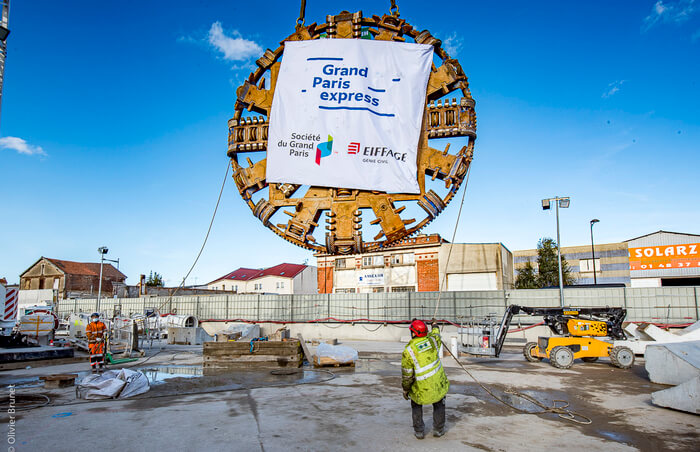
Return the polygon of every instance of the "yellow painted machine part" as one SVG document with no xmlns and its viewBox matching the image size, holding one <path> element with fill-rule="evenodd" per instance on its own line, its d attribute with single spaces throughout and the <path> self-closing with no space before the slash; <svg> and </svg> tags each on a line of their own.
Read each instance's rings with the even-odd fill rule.
<svg viewBox="0 0 700 452">
<path fill-rule="evenodd" d="M 541 352 L 539 346 L 532 348 L 532 355 L 542 358 L 548 358 L 552 349 L 557 346 L 565 346 L 570 347 L 576 345 L 580 345 L 580 350 L 574 353 L 574 359 L 578 359 L 586 357 L 609 357 L 609 351 L 613 346 L 612 344 L 596 339 L 588 337 L 551 337 L 542 339 L 548 339 L 547 349 Z"/>
<path fill-rule="evenodd" d="M 570 335 L 575 336 L 587 336 L 604 337 L 608 335 L 606 322 L 581 319 L 569 319 L 567 322 L 567 327 Z"/>
</svg>

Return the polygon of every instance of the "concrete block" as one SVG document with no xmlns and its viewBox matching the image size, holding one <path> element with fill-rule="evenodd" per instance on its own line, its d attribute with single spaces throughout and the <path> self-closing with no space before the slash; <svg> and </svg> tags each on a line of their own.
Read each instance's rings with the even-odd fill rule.
<svg viewBox="0 0 700 452">
<path fill-rule="evenodd" d="M 646 349 L 645 356 L 645 367 L 649 375 L 650 380 L 654 383 L 676 385 L 683 383 L 700 375 L 700 341 L 688 341 L 684 342 L 680 342 L 661 344 L 649 344 Z"/>
<path fill-rule="evenodd" d="M 641 355 L 645 353 L 647 346 L 651 344 L 670 343 L 689 341 L 696 341 L 700 340 L 700 321 L 682 330 L 676 334 L 668 332 L 650 324 L 639 327 L 635 324 L 629 324 L 624 329 L 630 339 L 622 341 L 614 341 L 614 346 L 627 346 L 636 354 Z"/>
<path fill-rule="evenodd" d="M 697 321 L 688 327 L 684 328 L 681 332 L 681 334 L 685 335 L 689 333 L 691 333 L 695 331 L 700 331 L 700 321 Z"/>
<path fill-rule="evenodd" d="M 205 332 L 201 327 L 167 327 L 168 339 L 168 344 L 200 345 L 213 340 L 214 339 Z"/>
<path fill-rule="evenodd" d="M 700 339 L 700 321 L 699 321 L 683 329 L 683 330 L 679 333 L 685 337 L 691 337 L 695 338 Z"/>
<path fill-rule="evenodd" d="M 637 340 L 625 340 L 619 341 L 615 340 L 614 343 L 614 347 L 623 346 L 627 347 L 632 350 L 635 355 L 644 355 L 647 345 L 655 343 L 653 341 Z"/>
<path fill-rule="evenodd" d="M 646 324 L 639 327 L 638 330 L 649 336 L 654 340 L 660 342 L 673 342 L 682 339 L 674 334 L 657 327 L 651 324 Z"/>
<path fill-rule="evenodd" d="M 644 341 L 653 341 L 653 338 L 642 331 L 637 324 L 631 323 L 624 327 L 624 331 L 627 333 L 628 337 L 633 338 Z"/>
<path fill-rule="evenodd" d="M 700 414 L 700 375 L 674 387 L 652 393 L 652 403 L 658 406 L 665 407 L 688 412 L 694 414 Z"/>
</svg>

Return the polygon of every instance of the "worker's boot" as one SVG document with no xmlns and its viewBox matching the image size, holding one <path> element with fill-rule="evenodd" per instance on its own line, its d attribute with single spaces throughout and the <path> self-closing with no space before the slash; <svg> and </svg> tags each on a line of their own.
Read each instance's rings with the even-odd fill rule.
<svg viewBox="0 0 700 452">
<path fill-rule="evenodd" d="M 419 431 L 421 432 L 415 431 L 414 434 L 417 439 L 421 440 L 425 438 L 425 434 L 424 431 Z"/>
</svg>

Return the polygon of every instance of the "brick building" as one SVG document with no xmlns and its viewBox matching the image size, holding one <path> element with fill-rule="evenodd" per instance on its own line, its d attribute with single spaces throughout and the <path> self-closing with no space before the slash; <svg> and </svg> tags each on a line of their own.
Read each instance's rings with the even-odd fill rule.
<svg viewBox="0 0 700 452">
<path fill-rule="evenodd" d="M 448 244 L 438 234 L 413 237 L 405 239 L 395 245 L 375 252 L 341 256 L 317 255 L 319 293 L 349 293 L 437 291 L 445 278 L 445 290 L 452 291 L 463 290 L 488 290 L 511 289 L 513 285 L 513 265 L 512 254 L 501 243 L 483 244 Z"/>
<path fill-rule="evenodd" d="M 91 294 L 97 295 L 99 285 L 100 263 L 83 263 L 42 257 L 20 275 L 20 296 L 25 297 L 30 295 L 29 291 L 44 291 L 51 290 L 57 294 L 58 299 L 64 299 Z M 102 295 L 111 297 L 116 287 L 123 286 L 127 277 L 117 269 L 110 264 L 104 263 L 102 273 Z"/>
</svg>

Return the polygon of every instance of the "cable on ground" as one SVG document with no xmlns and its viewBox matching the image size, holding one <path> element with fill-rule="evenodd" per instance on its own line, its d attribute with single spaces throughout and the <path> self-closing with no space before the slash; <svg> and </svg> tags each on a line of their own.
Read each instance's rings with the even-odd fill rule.
<svg viewBox="0 0 700 452">
<path fill-rule="evenodd" d="M 579 424 L 587 425 L 592 423 L 591 419 L 587 417 L 569 409 L 569 402 L 562 400 L 553 400 L 552 406 L 547 406 L 533 397 L 518 391 L 512 388 L 507 389 L 504 392 L 528 401 L 542 410 L 536 412 L 524 410 L 515 406 L 498 396 L 476 378 L 452 353 L 449 347 L 444 347 L 457 363 L 481 388 L 495 399 L 505 405 L 513 409 L 518 412 L 526 414 L 542 414 L 549 413 L 556 414 L 559 418 Z M 558 407 L 557 403 L 562 403 Z"/>
<path fill-rule="evenodd" d="M 528 401 L 541 409 L 539 412 L 533 412 L 521 409 L 506 401 L 494 393 L 477 379 L 452 353 L 449 347 L 444 347 L 457 363 L 484 391 L 503 404 L 521 413 L 534 414 L 539 414 L 550 413 L 557 414 L 559 418 L 580 424 L 592 424 L 591 419 L 573 411 L 568 409 L 569 402 L 561 400 L 554 400 L 552 406 L 547 406 L 542 403 L 533 397 L 511 388 L 505 392 Z M 465 186 L 462 197 L 445 265 L 448 266 L 460 219 L 466 193 L 466 188 L 468 183 L 471 167 L 470 163 L 465 180 Z M 446 282 L 447 272 L 445 272 L 440 287 L 433 317 L 436 318 L 438 311 L 445 282 Z M 519 329 L 511 332 L 521 331 L 539 325 L 539 324 Z M 557 402 L 561 403 L 562 405 L 557 406 Z M 446 322 L 455 325 L 453 322 Z"/>
<path fill-rule="evenodd" d="M 35 394 L 28 394 L 16 393 L 12 399 L 8 395 L 0 399 L 0 405 L 5 406 L 9 406 L 11 402 L 14 406 L 15 411 L 25 411 L 50 405 L 51 400 L 49 396 L 43 393 Z M 42 402 L 37 402 L 36 399 L 46 399 Z"/>
</svg>

